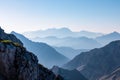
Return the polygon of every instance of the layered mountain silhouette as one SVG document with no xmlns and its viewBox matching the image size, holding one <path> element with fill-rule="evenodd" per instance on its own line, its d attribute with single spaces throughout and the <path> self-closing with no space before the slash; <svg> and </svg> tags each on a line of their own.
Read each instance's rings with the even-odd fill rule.
<svg viewBox="0 0 120 80">
<path fill-rule="evenodd" d="M 76 70 L 67 70 L 60 68 L 56 66 L 55 65 L 52 69 L 52 70 L 56 75 L 60 75 L 65 78 L 63 79 L 66 80 L 89 80 L 85 78 L 80 72 L 75 69 Z"/>
<path fill-rule="evenodd" d="M 59 29 L 53 28 L 45 30 L 41 30 L 28 32 L 25 32 L 24 35 L 30 39 L 36 42 L 43 42 L 48 44 L 52 46 L 61 47 L 71 47 L 75 49 L 89 49 L 98 48 L 108 44 L 109 42 L 117 40 L 120 40 L 120 35 L 119 33 L 115 31 L 111 33 L 103 35 L 102 33 L 98 33 L 90 32 L 86 31 L 74 32 L 69 29 L 64 27 L 65 28 L 61 28 Z M 92 44 L 93 44 L 93 46 L 89 46 Z M 70 43 L 71 42 L 73 43 Z"/>
<path fill-rule="evenodd" d="M 51 39 L 56 41 L 54 42 L 61 41 L 61 46 L 67 45 L 67 46 L 67 47 L 55 47 L 53 48 L 45 43 L 35 42 L 32 41 L 28 39 L 22 35 L 15 32 L 12 32 L 12 34 L 6 34 L 0 27 L 0 80 L 63 80 L 64 77 L 64 80 L 104 80 L 120 80 L 120 35 L 118 32 L 114 32 L 103 36 L 98 37 L 94 39 L 83 37 L 72 37 L 58 38 L 54 36 L 52 37 L 45 37 Z M 87 48 L 83 48 L 87 46 L 94 48 L 94 44 L 96 43 L 100 43 L 103 45 L 107 44 L 108 42 L 112 42 L 107 45 L 101 48 L 96 48 L 86 52 L 82 52 Z M 52 71 L 49 70 L 40 64 L 37 63 L 39 58 L 39 63 L 41 63 L 49 68 L 53 66 Z M 53 65 L 57 65 L 60 66 L 65 63 L 67 63 L 62 67 L 65 69 L 63 69 Z M 69 47 L 68 47 L 71 43 L 76 49 L 73 49 Z M 69 58 L 73 58 L 70 62 L 67 57 L 64 56 L 68 56 Z M 78 55 L 74 58 L 71 56 L 75 56 L 72 54 L 74 54 Z M 76 45 L 78 45 L 77 47 L 72 44 L 78 44 Z M 39 57 L 38 58 L 37 60 L 37 58 L 34 54 L 35 54 Z M 86 44 L 90 43 L 92 44 L 86 45 Z M 66 29 L 66 31 L 68 31 L 69 32 L 70 31 Z M 84 46 L 82 47 L 78 46 L 81 45 L 82 46 Z M 82 50 L 78 48 L 80 48 L 84 49 Z M 90 40 L 92 41 L 88 41 L 88 39 Z M 81 42 L 80 44 L 77 42 Z M 17 37 L 13 36 L 16 35 Z M 65 39 L 62 41 L 60 40 Z M 43 39 L 45 38 L 40 38 Z M 101 46 L 100 44 L 99 47 Z M 78 53 L 81 52 L 83 53 Z"/>
<path fill-rule="evenodd" d="M 36 56 L 32 53 L 26 50 L 23 46 L 22 42 L 18 39 L 12 34 L 7 34 L 3 32 L 5 31 L 0 28 L 0 80 L 62 80 L 64 79 L 60 76 L 59 75 L 57 76 L 51 71 L 44 67 L 40 64 L 38 64 L 38 60 Z"/>
<path fill-rule="evenodd" d="M 75 57 L 75 58 L 63 66 L 66 69 L 72 70 L 75 69 L 79 70 L 84 76 L 90 80 L 98 80 L 103 76 L 107 75 L 111 73 L 115 70 L 120 66 L 120 40 L 116 40 L 118 41 L 114 41 L 105 46 L 101 48 L 96 48 L 87 52 L 84 52 Z"/>
<path fill-rule="evenodd" d="M 96 38 L 97 41 L 103 45 L 105 45 L 112 41 L 119 40 L 120 40 L 120 34 L 117 32 L 113 32 L 108 34 L 107 34 Z"/>
<path fill-rule="evenodd" d="M 66 63 L 69 59 L 56 51 L 55 49 L 48 45 L 44 43 L 34 42 L 33 42 L 22 35 L 15 32 L 12 32 L 12 34 L 13 34 L 19 39 L 23 42 L 24 45 L 27 49 L 28 50 L 32 52 L 36 55 L 37 55 L 38 58 L 40 63 L 49 68 L 50 68 L 55 65 L 61 66 L 62 64 Z"/>
<path fill-rule="evenodd" d="M 59 38 L 70 37 L 80 37 L 85 36 L 86 37 L 93 38 L 103 35 L 101 33 L 97 33 L 91 32 L 86 31 L 74 32 L 69 29 L 65 27 L 59 29 L 53 28 L 45 30 L 41 30 L 35 31 L 25 32 L 24 35 L 29 38 L 33 38 L 38 37 L 42 38 L 45 37 L 54 36 Z"/>
<path fill-rule="evenodd" d="M 76 49 L 91 49 L 101 47 L 101 44 L 99 43 L 95 40 L 91 38 L 84 37 L 80 37 L 76 38 L 72 37 L 61 38 L 53 37 L 48 37 L 44 38 L 35 38 L 31 40 L 38 42 L 43 42 L 48 44 L 52 46 L 61 47 L 70 47 Z"/>
<path fill-rule="evenodd" d="M 90 50 L 88 49 L 74 49 L 70 47 L 54 47 L 56 51 L 64 55 L 70 59 L 73 59 L 74 57 L 82 52 L 85 52 Z"/>
</svg>

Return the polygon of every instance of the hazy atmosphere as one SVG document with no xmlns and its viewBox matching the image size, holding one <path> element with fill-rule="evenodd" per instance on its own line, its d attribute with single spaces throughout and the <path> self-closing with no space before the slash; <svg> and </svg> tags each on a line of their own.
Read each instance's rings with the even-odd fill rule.
<svg viewBox="0 0 120 80">
<path fill-rule="evenodd" d="M 120 80 L 120 0 L 0 0 L 0 80 Z"/>
<path fill-rule="evenodd" d="M 4 28 L 6 32 L 10 32 L 14 30 L 14 31 L 19 32 L 31 31 L 43 29 L 52 28 L 56 28 L 67 27 L 73 31 L 77 31 L 84 30 L 95 32 L 109 33 L 113 31 L 117 31 L 120 32 L 120 0 L 0 0 L 0 25 Z"/>
</svg>

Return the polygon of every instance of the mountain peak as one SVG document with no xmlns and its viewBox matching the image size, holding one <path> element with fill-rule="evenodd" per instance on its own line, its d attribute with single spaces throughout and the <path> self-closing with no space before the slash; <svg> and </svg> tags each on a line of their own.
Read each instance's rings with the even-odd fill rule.
<svg viewBox="0 0 120 80">
<path fill-rule="evenodd" d="M 23 45 L 23 44 L 20 40 L 16 38 L 17 37 L 12 34 L 9 34 L 5 33 L 3 29 L 0 27 L 0 40 L 8 40 L 21 44 L 19 45 Z"/>
<path fill-rule="evenodd" d="M 72 31 L 68 28 L 66 27 L 62 27 L 64 28 L 61 28 L 61 30 Z"/>
<path fill-rule="evenodd" d="M 119 35 L 119 33 L 115 31 L 110 34 L 115 34 Z"/>
<path fill-rule="evenodd" d="M 61 27 L 63 28 L 52 28 L 46 30 L 53 31 L 72 31 L 70 29 L 66 27 Z"/>
<path fill-rule="evenodd" d="M 17 33 L 14 31 L 12 31 L 11 34 L 13 33 Z"/>
</svg>

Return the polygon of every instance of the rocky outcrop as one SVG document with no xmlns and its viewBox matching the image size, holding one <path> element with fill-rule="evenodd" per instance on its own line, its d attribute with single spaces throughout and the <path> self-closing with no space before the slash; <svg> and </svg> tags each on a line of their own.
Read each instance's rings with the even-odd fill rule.
<svg viewBox="0 0 120 80">
<path fill-rule="evenodd" d="M 0 35 L 3 35 L 1 36 L 0 37 L 0 65 L 0 80 L 62 80 L 62 77 L 54 75 L 54 73 L 49 70 L 46 68 L 45 68 L 40 64 L 38 64 L 38 60 L 36 56 L 32 53 L 27 51 L 22 45 L 22 41 L 21 43 L 13 34 L 12 36 L 8 34 L 5 34 L 3 30 L 0 29 Z"/>
<path fill-rule="evenodd" d="M 23 45 L 23 44 L 20 40 L 16 38 L 17 37 L 12 34 L 6 34 L 3 29 L 2 30 L 0 26 L 0 40 L 10 40 L 14 42 L 21 44 L 19 45 Z"/>
</svg>

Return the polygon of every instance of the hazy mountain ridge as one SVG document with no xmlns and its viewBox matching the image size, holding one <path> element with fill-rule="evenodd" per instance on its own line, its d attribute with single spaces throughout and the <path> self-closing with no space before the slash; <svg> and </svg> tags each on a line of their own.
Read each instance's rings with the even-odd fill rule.
<svg viewBox="0 0 120 80">
<path fill-rule="evenodd" d="M 97 48 L 87 52 L 84 52 L 77 56 L 72 60 L 65 65 L 64 64 L 64 68 L 71 69 L 77 69 L 86 77 L 90 80 L 94 80 L 98 79 L 103 76 L 109 74 L 114 70 L 120 66 L 120 40 L 116 41 L 114 41 L 107 45 L 101 48 L 98 48 L 97 50 Z"/>
<path fill-rule="evenodd" d="M 70 29 L 66 28 L 59 28 L 61 29 L 51 28 L 53 29 L 41 30 L 31 32 L 27 32 L 23 34 L 28 37 L 30 37 L 28 38 L 32 40 L 32 41 L 39 42 L 43 42 L 48 44 L 52 46 L 61 47 L 71 47 L 75 49 L 89 49 L 98 48 L 103 46 L 107 44 L 112 41 L 119 40 L 120 40 L 120 35 L 119 33 L 114 31 L 114 32 L 107 34 L 97 33 L 85 31 L 76 32 L 72 32 Z M 88 36 L 91 35 L 92 35 L 92 37 Z M 31 39 L 30 36 L 32 37 Z M 91 45 L 93 46 L 90 46 Z"/>
<path fill-rule="evenodd" d="M 62 54 L 66 56 L 70 59 L 73 59 L 74 57 L 82 52 L 90 51 L 87 49 L 75 49 L 68 47 L 54 47 L 56 50 L 57 51 Z"/>
<path fill-rule="evenodd" d="M 31 41 L 27 39 L 27 38 L 20 34 L 13 32 L 11 33 L 13 34 L 19 39 L 23 42 L 24 45 L 29 51 L 34 52 L 34 55 L 35 53 L 38 57 L 40 63 L 41 63 L 45 66 L 49 68 L 55 65 L 61 66 L 62 64 L 66 63 L 69 59 L 56 51 L 55 49 L 48 45 L 44 43 L 34 42 Z M 50 61 L 52 62 L 49 62 Z"/>
<path fill-rule="evenodd" d="M 59 38 L 70 37 L 80 37 L 85 36 L 91 38 L 95 38 L 95 37 L 103 35 L 102 33 L 98 33 L 86 31 L 74 32 L 69 29 L 65 27 L 57 29 L 56 28 L 52 28 L 45 30 L 41 30 L 35 31 L 25 32 L 23 33 L 26 37 L 31 38 L 39 37 L 42 38 L 50 36 L 54 36 Z"/>
<path fill-rule="evenodd" d="M 70 47 L 76 49 L 91 49 L 101 47 L 102 45 L 95 40 L 91 38 L 83 37 L 73 38 L 75 37 L 67 37 L 63 38 L 51 37 L 48 37 L 44 38 L 40 38 L 30 39 L 36 42 L 43 42 L 48 44 L 52 46 L 61 47 Z"/>
<path fill-rule="evenodd" d="M 103 45 L 105 45 L 111 42 L 111 41 L 120 40 L 120 33 L 119 33 L 115 31 L 114 32 L 101 36 L 96 38 L 96 42 L 97 41 Z"/>
</svg>

